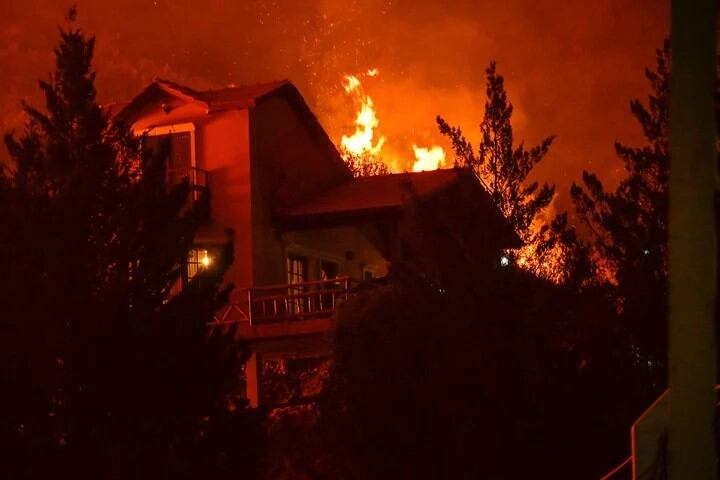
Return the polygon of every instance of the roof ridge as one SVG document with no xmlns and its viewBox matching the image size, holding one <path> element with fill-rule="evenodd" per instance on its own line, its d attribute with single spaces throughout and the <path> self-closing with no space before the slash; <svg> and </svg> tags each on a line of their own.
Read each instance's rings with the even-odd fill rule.
<svg viewBox="0 0 720 480">
<path fill-rule="evenodd" d="M 187 86 L 178 83 L 170 80 L 156 77 L 152 80 L 156 83 L 163 84 L 171 88 L 183 91 L 183 93 L 188 93 L 186 94 L 192 93 L 197 94 L 201 93 L 199 91 Z"/>
<path fill-rule="evenodd" d="M 251 84 L 242 84 L 238 85 L 232 84 L 224 87 L 211 89 L 200 91 L 197 93 L 203 94 L 217 92 L 227 90 L 240 89 L 260 87 L 273 85 L 280 86 L 291 83 L 289 79 L 283 79 L 281 80 L 276 80 L 265 82 L 259 82 Z"/>
</svg>

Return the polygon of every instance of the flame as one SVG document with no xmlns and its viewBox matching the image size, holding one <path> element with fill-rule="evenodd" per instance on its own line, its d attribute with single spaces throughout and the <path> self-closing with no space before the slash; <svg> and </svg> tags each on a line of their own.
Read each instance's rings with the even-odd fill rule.
<svg viewBox="0 0 720 480">
<path fill-rule="evenodd" d="M 380 158 L 386 140 L 386 136 L 378 136 L 377 129 L 380 124 L 373 100 L 365 91 L 360 78 L 365 77 L 376 77 L 380 74 L 378 68 L 371 68 L 362 73 L 344 76 L 343 85 L 344 90 L 353 100 L 357 107 L 357 112 L 354 122 L 355 130 L 352 135 L 343 135 L 340 143 L 342 151 L 348 156 L 370 156 Z M 422 147 L 412 144 L 415 157 L 412 167 L 412 171 L 435 170 L 445 166 L 446 155 L 442 147 L 434 145 L 428 148 Z M 401 171 L 411 163 L 405 159 L 399 158 L 392 151 L 388 159 L 388 152 L 384 152 L 384 160 L 390 171 Z"/>
<path fill-rule="evenodd" d="M 435 170 L 444 166 L 445 164 L 445 153 L 441 146 L 433 146 L 429 148 L 418 147 L 414 143 L 412 147 L 415 155 L 416 160 L 413 165 L 412 170 L 416 172 L 428 170 Z"/>
<path fill-rule="evenodd" d="M 348 94 L 352 95 L 359 108 L 355 121 L 355 132 L 350 136 L 342 135 L 341 146 L 348 152 L 355 155 L 378 155 L 382 149 L 383 145 L 385 141 L 385 137 L 381 137 L 374 141 L 374 129 L 378 127 L 379 123 L 374 107 L 373 99 L 364 92 L 360 80 L 355 75 L 347 75 L 345 78 L 344 88 Z M 372 76 L 377 75 L 377 69 L 367 71 L 367 75 Z"/>
</svg>

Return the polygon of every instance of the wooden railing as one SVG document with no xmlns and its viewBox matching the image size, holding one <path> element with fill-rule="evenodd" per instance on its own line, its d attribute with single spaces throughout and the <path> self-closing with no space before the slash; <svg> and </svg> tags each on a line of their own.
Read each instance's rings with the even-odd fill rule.
<svg viewBox="0 0 720 480">
<path fill-rule="evenodd" d="M 337 307 L 347 300 L 351 286 L 351 277 L 339 277 L 335 279 L 288 284 L 255 287 L 247 290 L 245 302 L 229 304 L 216 315 L 213 324 L 226 324 L 242 322 L 247 322 L 251 325 L 265 323 L 299 320 L 314 318 L 329 317 L 334 313 Z"/>
</svg>

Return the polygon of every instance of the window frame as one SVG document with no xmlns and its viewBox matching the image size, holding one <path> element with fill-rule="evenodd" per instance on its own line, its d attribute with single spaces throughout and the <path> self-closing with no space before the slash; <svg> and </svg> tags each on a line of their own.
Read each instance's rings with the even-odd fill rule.
<svg viewBox="0 0 720 480">
<path fill-rule="evenodd" d="M 150 137 L 175 134 L 176 133 L 190 133 L 190 169 L 197 169 L 196 146 L 196 127 L 194 123 L 190 122 L 184 122 L 186 123 L 181 123 L 157 126 L 142 130 L 134 130 L 135 135 L 146 135 Z"/>
</svg>

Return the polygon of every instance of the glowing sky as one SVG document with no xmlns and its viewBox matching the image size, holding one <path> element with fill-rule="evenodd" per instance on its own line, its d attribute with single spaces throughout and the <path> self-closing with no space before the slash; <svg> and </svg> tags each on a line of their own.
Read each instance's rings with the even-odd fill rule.
<svg viewBox="0 0 720 480">
<path fill-rule="evenodd" d="M 378 132 L 387 138 L 387 148 L 413 162 L 412 144 L 427 146 L 438 143 L 446 147 L 433 120 L 440 113 L 452 124 L 462 126 L 469 137 L 475 141 L 484 103 L 484 71 L 491 59 L 496 59 L 515 109 L 516 137 L 534 145 L 544 135 L 557 134 L 558 138 L 536 176 L 557 184 L 563 205 L 570 182 L 579 178 L 583 169 L 595 170 L 612 183 L 621 177 L 621 165 L 612 152 L 615 139 L 632 144 L 641 141 L 640 131 L 629 116 L 628 100 L 648 94 L 643 68 L 653 65 L 654 52 L 668 32 L 668 0 L 545 1 L 529 0 L 493 0 L 428 1 L 414 0 L 240 0 L 127 0 L 78 2 L 78 25 L 97 36 L 96 63 L 101 102 L 132 98 L 157 75 L 199 89 L 288 78 L 296 84 L 335 142 L 353 130 L 354 104 L 343 94 L 342 76 L 377 68 L 381 74 L 364 82 L 365 91 L 373 98 L 380 123 Z M 52 69 L 52 48 L 57 42 L 57 29 L 70 2 L 66 0 L 3 0 L 0 10 L 0 130 L 5 131 L 20 124 L 19 101 L 24 98 L 37 103 L 36 81 Z"/>
</svg>

